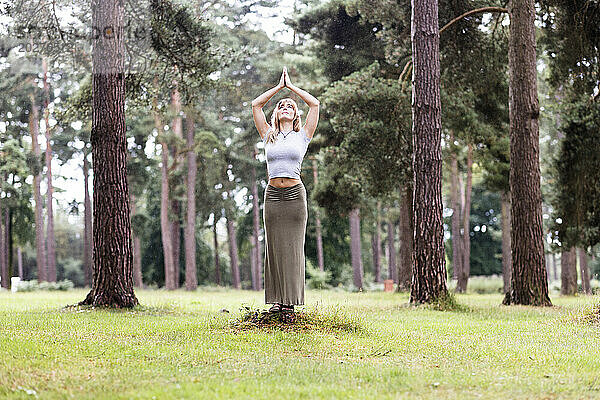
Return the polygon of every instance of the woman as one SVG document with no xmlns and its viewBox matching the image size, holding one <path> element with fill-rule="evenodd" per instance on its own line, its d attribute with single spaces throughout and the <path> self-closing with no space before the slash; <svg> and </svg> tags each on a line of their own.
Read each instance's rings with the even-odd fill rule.
<svg viewBox="0 0 600 400">
<path fill-rule="evenodd" d="M 319 101 L 307 92 L 293 85 L 284 66 L 279 84 L 256 98 L 252 103 L 253 119 L 265 146 L 269 179 L 264 198 L 263 218 L 265 229 L 265 302 L 273 305 L 268 312 L 286 312 L 293 316 L 294 305 L 304 305 L 305 260 L 304 248 L 307 217 L 306 190 L 300 178 L 301 163 L 317 126 L 319 115 Z M 271 116 L 271 125 L 268 124 L 262 108 L 272 96 L 284 87 L 289 89 L 302 98 L 309 106 L 306 124 L 302 127 L 297 105 L 291 98 L 284 98 L 278 102 Z"/>
</svg>

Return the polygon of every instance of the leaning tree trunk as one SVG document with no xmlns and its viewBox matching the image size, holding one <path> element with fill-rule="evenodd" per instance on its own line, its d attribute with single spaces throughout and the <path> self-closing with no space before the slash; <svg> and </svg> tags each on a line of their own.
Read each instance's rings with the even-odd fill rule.
<svg viewBox="0 0 600 400">
<path fill-rule="evenodd" d="M 511 275 L 512 275 L 511 256 L 511 229 L 510 222 L 511 224 L 510 209 L 510 192 L 502 192 L 501 197 L 501 215 L 502 237 L 502 262 L 503 284 L 503 293 L 505 294 L 510 291 Z"/>
<path fill-rule="evenodd" d="M 197 166 L 196 153 L 194 147 L 195 141 L 194 137 L 195 135 L 194 118 L 191 112 L 186 115 L 186 137 L 188 166 L 186 187 L 187 197 L 186 222 L 184 239 L 185 247 L 185 282 L 186 290 L 197 290 L 196 246 L 195 229 L 196 214 L 195 193 L 195 187 L 197 171 Z"/>
<path fill-rule="evenodd" d="M 323 246 L 322 239 L 321 224 L 319 208 L 316 206 L 315 213 L 315 225 L 317 245 L 317 257 L 319 269 L 324 272 L 324 263 Z M 312 163 L 313 175 L 315 188 L 317 186 L 318 182 L 317 166 L 317 162 L 315 158 L 313 158 Z"/>
<path fill-rule="evenodd" d="M 153 111 L 155 127 L 158 133 L 158 140 L 161 146 L 161 200 L 160 213 L 161 235 L 163 250 L 164 269 L 165 279 L 165 288 L 169 290 L 174 289 L 173 278 L 173 254 L 172 245 L 171 224 L 169 220 L 169 208 L 170 204 L 169 199 L 168 159 L 169 150 L 164 136 L 164 130 L 158 109 L 158 100 L 155 96 L 153 100 Z M 155 76 L 154 81 L 155 88 L 158 89 L 158 80 Z"/>
<path fill-rule="evenodd" d="M 93 202 L 94 278 L 91 291 L 82 303 L 95 306 L 130 307 L 137 305 L 138 301 L 134 293 L 132 268 L 133 260 L 129 198 L 129 190 L 127 178 L 127 157 L 125 115 L 125 78 L 123 62 L 124 48 L 123 35 L 113 33 L 113 36 L 98 35 L 93 41 L 92 121 L 91 140 L 94 171 L 93 186 Z M 119 0 L 92 0 L 92 21 L 94 26 L 123 26 L 124 12 L 123 3 Z"/>
<path fill-rule="evenodd" d="M 394 283 L 398 283 L 398 268 L 396 260 L 395 235 L 395 225 L 392 221 L 388 220 L 387 223 L 387 231 L 388 235 L 387 239 L 388 253 L 388 279 L 394 280 Z"/>
<path fill-rule="evenodd" d="M 459 183 L 458 160 L 457 154 L 454 150 L 454 134 L 451 129 L 450 134 L 451 170 L 451 185 L 450 189 L 451 199 L 451 207 L 453 210 L 451 226 L 452 247 L 453 253 L 452 263 L 453 269 L 453 279 L 457 280 L 461 268 L 463 256 L 462 255 L 462 245 L 463 243 L 460 232 L 462 203 L 460 200 Z"/>
<path fill-rule="evenodd" d="M 38 108 L 33 92 L 30 96 L 31 105 L 30 122 L 30 129 L 32 141 L 32 150 L 36 161 L 32 172 L 33 176 L 33 187 L 35 207 L 35 234 L 36 258 L 38 281 L 46 281 L 46 258 L 44 234 L 43 213 L 43 202 L 40 189 L 41 175 L 41 165 L 38 164 L 40 160 L 41 152 L 38 141 L 39 131 L 39 119 Z"/>
<path fill-rule="evenodd" d="M 55 282 L 57 277 L 56 264 L 56 258 L 53 211 L 53 188 L 51 164 L 52 158 L 51 135 L 49 124 L 49 86 L 47 80 L 47 64 L 45 59 L 42 60 L 43 70 L 43 80 L 45 96 L 45 125 L 46 149 L 45 154 L 46 162 L 47 184 L 46 203 L 47 201 L 47 234 L 46 241 L 47 251 L 46 280 L 50 282 Z"/>
<path fill-rule="evenodd" d="M 503 304 L 514 304 L 548 306 L 552 304 L 549 298 L 544 256 L 540 179 L 539 150 L 539 107 L 537 94 L 536 71 L 535 12 L 535 0 L 509 0 L 510 27 L 509 50 L 509 110 L 511 143 L 510 148 L 510 171 L 511 215 L 512 276 L 511 289 L 504 298 Z"/>
<path fill-rule="evenodd" d="M 584 249 L 580 248 L 579 253 L 580 268 L 582 283 L 582 292 L 585 294 L 592 294 L 590 283 L 590 272 L 587 258 L 587 254 Z"/>
<path fill-rule="evenodd" d="M 84 154 L 83 166 L 84 182 L 84 274 L 85 284 L 91 287 L 93 278 L 93 244 L 92 221 L 92 208 L 89 191 L 89 172 L 90 168 L 88 159 L 87 158 L 87 154 Z"/>
<path fill-rule="evenodd" d="M 398 291 L 410 291 L 412 278 L 412 265 L 413 239 L 412 199 L 413 193 L 411 187 L 402 188 L 402 195 L 400 203 L 400 232 L 399 230 L 400 240 L 399 263 L 398 270 Z"/>
<path fill-rule="evenodd" d="M 361 250 L 360 217 L 360 208 L 353 208 L 349 214 L 351 249 L 351 259 L 353 271 L 353 284 L 357 290 L 362 290 L 363 284 L 363 270 Z"/>
<path fill-rule="evenodd" d="M 380 211 L 381 205 L 379 200 L 377 203 L 377 211 L 375 231 L 372 237 L 372 250 L 374 270 L 375 275 L 374 280 L 376 282 L 381 282 L 380 270 L 381 264 L 381 243 L 380 230 L 381 226 L 380 215 Z"/>
<path fill-rule="evenodd" d="M 132 228 L 133 246 L 133 271 L 134 287 L 139 288 L 143 287 L 142 275 L 141 258 L 141 243 L 139 235 Z M 136 212 L 136 198 L 132 193 L 131 197 L 131 216 L 133 217 Z"/>
<path fill-rule="evenodd" d="M 214 248 L 215 270 L 215 282 L 217 286 L 221 286 L 221 277 L 219 261 L 218 248 L 217 224 L 217 216 L 215 212 L 214 214 L 213 230 L 214 244 Z"/>
<path fill-rule="evenodd" d="M 576 257 L 576 252 L 575 248 L 571 248 L 562 252 L 561 257 L 561 295 L 575 295 L 577 292 L 577 280 Z"/>
<path fill-rule="evenodd" d="M 260 220 L 257 183 L 256 176 L 256 168 L 252 166 L 252 184 L 253 206 L 253 230 L 255 250 L 255 264 L 256 288 L 253 290 L 262 290 L 262 252 L 260 247 L 259 234 L 259 228 Z M 254 152 L 254 156 L 256 159 L 257 152 L 255 148 Z"/>
<path fill-rule="evenodd" d="M 229 252 L 231 265 L 233 286 L 236 289 L 241 289 L 241 285 L 238 255 L 237 243 L 235 230 L 235 226 L 231 216 L 227 216 L 227 225 L 229 246 Z"/>
<path fill-rule="evenodd" d="M 458 275 L 457 292 L 462 293 L 466 292 L 468 281 L 470 274 L 470 212 L 471 204 L 472 182 L 472 173 L 473 155 L 472 144 L 469 142 L 467 153 L 467 173 L 464 208 L 462 211 L 462 215 L 463 219 L 462 224 L 464 230 L 462 248 L 462 264 Z"/>
<path fill-rule="evenodd" d="M 415 235 L 413 254 L 413 274 L 410 303 L 429 303 L 447 295 L 442 218 L 442 184 L 441 120 L 439 38 L 438 13 L 438 0 L 412 0 L 412 13 L 411 36 L 414 71 L 413 76 L 413 96 L 412 119 L 414 188 L 414 198 L 413 207 Z"/>
</svg>

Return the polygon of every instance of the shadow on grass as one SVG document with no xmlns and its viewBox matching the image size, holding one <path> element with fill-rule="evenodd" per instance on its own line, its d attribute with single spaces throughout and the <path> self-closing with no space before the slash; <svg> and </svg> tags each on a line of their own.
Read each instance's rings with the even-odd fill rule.
<svg viewBox="0 0 600 400">
<path fill-rule="evenodd" d="M 455 295 L 451 292 L 447 292 L 447 294 L 439 297 L 434 300 L 430 303 L 404 303 L 396 307 L 400 309 L 412 309 L 416 308 L 421 309 L 430 310 L 447 312 L 468 313 L 473 313 L 477 311 L 472 307 L 459 303 L 456 299 Z"/>
<path fill-rule="evenodd" d="M 101 307 L 85 305 L 74 304 L 70 305 L 66 305 L 60 309 L 61 312 L 70 313 L 89 313 L 97 311 L 119 314 L 151 316 L 178 315 L 186 314 L 186 311 L 180 307 L 172 304 L 163 304 L 156 306 L 152 306 L 138 305 L 132 308 L 123 308 Z"/>
<path fill-rule="evenodd" d="M 573 313 L 570 318 L 576 322 L 585 325 L 591 325 L 596 327 L 600 327 L 600 304 L 595 304 L 585 308 L 576 313 Z"/>
<path fill-rule="evenodd" d="M 299 311 L 291 314 L 284 312 L 268 312 L 267 310 L 253 309 L 245 305 L 241 310 L 243 315 L 229 323 L 228 328 L 238 331 L 253 330 L 274 330 L 308 332 L 307 331 L 364 333 L 363 320 L 356 314 L 349 313 L 338 308 L 334 308 L 334 311 L 325 311 L 317 307 L 311 309 Z"/>
</svg>

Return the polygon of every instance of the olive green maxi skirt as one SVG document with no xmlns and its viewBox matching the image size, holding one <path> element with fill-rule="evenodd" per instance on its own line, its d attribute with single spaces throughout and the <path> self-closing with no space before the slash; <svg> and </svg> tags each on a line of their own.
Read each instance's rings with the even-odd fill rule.
<svg viewBox="0 0 600 400">
<path fill-rule="evenodd" d="M 265 303 L 270 304 L 279 303 L 287 305 L 304 305 L 305 269 L 305 256 L 304 251 L 306 226 L 308 217 L 306 195 L 306 190 L 302 182 L 290 187 L 280 188 L 270 185 L 265 189 L 263 216 L 265 231 L 265 255 L 264 260 L 265 286 Z"/>
</svg>

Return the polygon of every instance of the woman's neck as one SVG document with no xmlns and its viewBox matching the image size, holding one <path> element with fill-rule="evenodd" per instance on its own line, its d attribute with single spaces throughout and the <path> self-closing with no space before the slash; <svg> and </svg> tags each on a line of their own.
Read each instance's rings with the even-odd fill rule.
<svg viewBox="0 0 600 400">
<path fill-rule="evenodd" d="M 280 128 L 281 132 L 289 132 L 293 130 L 293 123 L 291 122 L 285 122 L 280 124 Z"/>
</svg>

